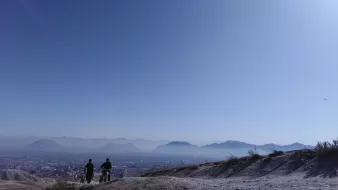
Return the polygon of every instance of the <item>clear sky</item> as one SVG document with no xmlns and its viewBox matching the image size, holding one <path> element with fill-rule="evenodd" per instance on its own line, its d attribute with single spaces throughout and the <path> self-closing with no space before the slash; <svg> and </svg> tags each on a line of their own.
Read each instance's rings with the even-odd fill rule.
<svg viewBox="0 0 338 190">
<path fill-rule="evenodd" d="M 324 1 L 288 1 L 196 0 L 147 0 L 143 1 L 131 0 L 112 1 L 108 0 L 63 0 L 53 1 L 3 0 L 0 7 L 0 134 L 11 135 L 34 135 L 92 137 L 116 137 L 194 141 L 239 140 L 254 143 L 291 143 L 296 141 L 313 145 L 318 140 L 329 140 L 338 136 L 338 2 L 334 0 Z"/>
</svg>

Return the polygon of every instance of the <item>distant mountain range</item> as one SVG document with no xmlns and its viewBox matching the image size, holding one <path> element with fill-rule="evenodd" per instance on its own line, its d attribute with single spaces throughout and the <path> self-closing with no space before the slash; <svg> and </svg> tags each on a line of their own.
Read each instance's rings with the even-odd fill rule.
<svg viewBox="0 0 338 190">
<path fill-rule="evenodd" d="M 51 152 L 55 152 L 64 151 L 62 150 L 66 149 L 57 143 L 51 140 L 45 139 L 40 139 L 24 147 L 24 149 L 32 151 L 40 151 Z"/>
<path fill-rule="evenodd" d="M 55 141 L 47 139 L 40 139 L 24 147 L 24 150 L 26 150 L 38 152 L 68 152 L 72 151 L 73 152 L 75 151 L 80 152 L 75 149 L 79 149 L 80 148 L 72 147 L 64 147 L 55 142 Z M 108 143 L 96 149 L 89 149 L 87 148 L 83 151 L 95 152 L 116 153 L 129 153 L 142 152 L 141 150 L 130 143 L 126 144 Z"/>
<path fill-rule="evenodd" d="M 254 149 L 254 148 L 258 149 L 262 149 L 268 151 L 274 150 L 287 151 L 303 149 L 310 149 L 314 148 L 313 146 L 301 144 L 299 143 L 295 143 L 288 145 L 267 144 L 261 145 L 248 144 L 248 143 L 238 141 L 231 141 L 231 140 L 221 143 L 214 143 L 210 145 L 206 145 L 201 147 L 208 148 L 239 148 Z"/>
<path fill-rule="evenodd" d="M 193 145 L 187 142 L 177 141 L 173 141 L 167 144 L 158 146 L 153 152 L 157 153 L 170 154 L 192 154 L 196 153 L 199 149 L 199 147 L 195 145 Z"/>
<path fill-rule="evenodd" d="M 256 147 L 256 145 L 250 144 L 244 142 L 236 141 L 235 141 L 230 140 L 225 142 L 219 143 L 214 143 L 209 145 L 201 146 L 204 148 L 252 148 Z"/>
<path fill-rule="evenodd" d="M 263 145 L 256 145 L 238 141 L 231 141 L 231 140 L 221 143 L 215 143 L 208 145 L 202 146 L 198 146 L 188 143 L 189 142 L 174 141 L 167 144 L 158 146 L 153 152 L 160 153 L 183 155 L 193 155 L 204 156 L 219 157 L 223 157 L 229 155 L 243 156 L 247 154 L 248 150 L 256 150 L 260 154 L 267 154 L 274 150 L 285 151 L 297 150 L 302 149 L 310 149 L 314 148 L 313 146 L 300 144 L 301 143 L 295 143 L 288 145 L 267 144 Z"/>
<path fill-rule="evenodd" d="M 0 149 L 9 149 L 22 148 L 38 140 L 45 139 L 51 140 L 55 142 L 65 148 L 77 148 L 77 150 L 93 149 L 97 150 L 108 143 L 125 144 L 131 143 L 137 148 L 142 151 L 146 151 L 150 152 L 158 146 L 169 142 L 171 141 L 157 141 L 142 139 L 129 139 L 123 138 L 109 139 L 105 138 L 89 139 L 69 137 L 49 137 L 27 136 L 0 136 Z"/>
<path fill-rule="evenodd" d="M 135 147 L 132 143 L 124 144 L 108 143 L 107 144 L 101 147 L 100 149 L 102 152 L 117 153 L 127 153 L 142 152 L 139 148 Z"/>
<path fill-rule="evenodd" d="M 314 148 L 313 146 L 300 144 L 301 143 L 295 143 L 288 145 L 269 144 L 259 145 L 251 144 L 243 142 L 230 140 L 223 142 L 214 143 L 202 146 L 198 146 L 184 141 L 155 141 L 140 139 L 127 139 L 123 138 L 111 139 L 86 139 L 66 137 L 38 138 L 40 137 L 0 137 L 0 150 L 9 149 L 11 150 L 16 149 L 22 149 L 31 151 L 58 152 L 86 152 L 123 153 L 137 153 L 144 152 L 160 154 L 188 155 L 199 156 L 206 156 L 216 158 L 224 158 L 230 154 L 238 156 L 244 156 L 251 149 L 256 151 L 261 154 L 267 154 L 274 150 L 288 151 L 302 149 L 310 149 Z"/>
</svg>

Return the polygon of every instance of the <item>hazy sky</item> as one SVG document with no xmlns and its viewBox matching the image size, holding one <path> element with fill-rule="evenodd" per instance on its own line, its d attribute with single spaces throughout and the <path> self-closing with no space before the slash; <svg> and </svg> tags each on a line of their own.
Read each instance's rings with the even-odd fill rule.
<svg viewBox="0 0 338 190">
<path fill-rule="evenodd" d="M 233 139 L 254 143 L 290 143 L 295 141 L 312 144 L 319 140 L 329 140 L 338 136 L 338 1 L 252 1 L 230 0 L 225 1 L 177 0 L 123 0 L 119 1 L 103 0 L 63 0 L 53 1 L 3 0 L 0 7 L 0 134 L 11 135 L 35 135 L 93 137 L 116 137 L 179 140 L 197 140 L 208 141 Z"/>
</svg>

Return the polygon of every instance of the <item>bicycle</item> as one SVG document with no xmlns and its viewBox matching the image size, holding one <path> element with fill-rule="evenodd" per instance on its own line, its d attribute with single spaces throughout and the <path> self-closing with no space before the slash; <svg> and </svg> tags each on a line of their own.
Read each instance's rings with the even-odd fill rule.
<svg viewBox="0 0 338 190">
<path fill-rule="evenodd" d="M 107 181 L 108 173 L 110 176 L 110 170 L 102 168 L 101 169 L 101 173 L 99 181 L 100 185 L 102 182 L 106 182 Z"/>
</svg>

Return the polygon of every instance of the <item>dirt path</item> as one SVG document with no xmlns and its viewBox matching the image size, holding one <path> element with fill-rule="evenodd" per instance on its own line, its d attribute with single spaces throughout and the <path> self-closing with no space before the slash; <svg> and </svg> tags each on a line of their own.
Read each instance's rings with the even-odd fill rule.
<svg viewBox="0 0 338 190">
<path fill-rule="evenodd" d="M 319 178 L 303 179 L 302 177 L 288 176 L 286 177 L 280 177 L 274 178 L 268 177 L 264 177 L 251 180 L 239 178 L 217 179 L 206 179 L 188 178 L 166 177 L 146 177 L 128 178 L 116 180 L 110 182 L 103 185 L 96 186 L 95 189 L 101 190 L 116 189 L 134 189 L 155 190 L 159 189 L 176 190 L 207 190 L 211 189 L 216 190 L 250 190 L 254 189 L 267 190 L 271 190 L 275 189 L 282 190 L 325 190 L 338 189 L 338 180 L 334 179 L 325 179 Z"/>
</svg>

